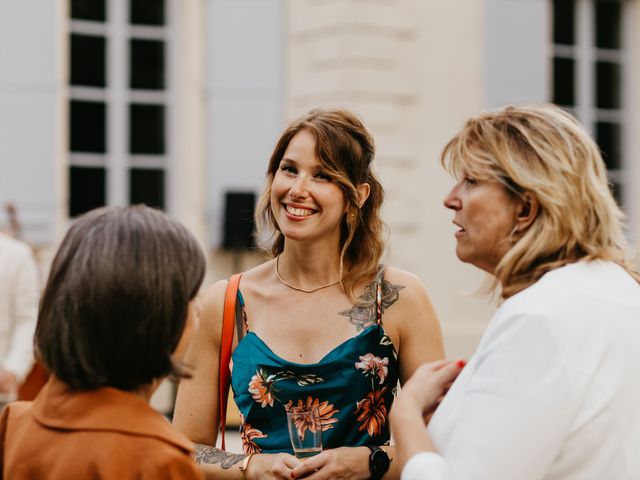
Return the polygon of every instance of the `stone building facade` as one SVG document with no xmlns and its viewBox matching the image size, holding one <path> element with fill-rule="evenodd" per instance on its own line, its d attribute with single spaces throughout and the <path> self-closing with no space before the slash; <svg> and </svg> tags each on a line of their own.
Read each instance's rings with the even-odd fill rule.
<svg viewBox="0 0 640 480">
<path fill-rule="evenodd" d="M 385 219 L 391 230 L 386 262 L 416 273 L 426 284 L 443 325 L 449 356 L 468 357 L 494 308 L 487 299 L 474 294 L 484 275 L 455 259 L 454 226 L 441 201 L 453 182 L 439 165 L 439 151 L 469 115 L 510 103 L 555 101 L 570 109 L 593 130 L 607 156 L 616 192 L 629 217 L 629 238 L 637 250 L 640 238 L 640 0 L 156 0 L 33 0 L 20 2 L 0 1 L 0 201 L 15 201 L 22 217 L 25 238 L 38 247 L 44 267 L 75 212 L 100 204 L 124 204 L 139 200 L 158 205 L 187 225 L 198 236 L 210 259 L 207 281 L 217 280 L 260 261 L 256 254 L 222 249 L 226 192 L 259 194 L 273 143 L 288 120 L 316 106 L 342 106 L 356 111 L 373 131 L 377 144 L 376 168 L 386 189 Z"/>
</svg>

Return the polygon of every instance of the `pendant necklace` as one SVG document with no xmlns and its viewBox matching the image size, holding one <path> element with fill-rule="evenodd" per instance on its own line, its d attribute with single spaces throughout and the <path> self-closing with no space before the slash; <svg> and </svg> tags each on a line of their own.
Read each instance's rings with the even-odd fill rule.
<svg viewBox="0 0 640 480">
<path fill-rule="evenodd" d="M 279 260 L 280 254 L 276 257 L 275 268 L 275 274 L 277 278 L 281 283 L 290 288 L 296 291 L 307 293 L 312 293 L 322 289 L 328 288 L 336 285 L 342 282 L 342 273 L 338 281 L 324 285 L 311 289 L 305 289 L 298 287 L 296 287 L 285 281 L 281 276 L 279 272 Z"/>
</svg>

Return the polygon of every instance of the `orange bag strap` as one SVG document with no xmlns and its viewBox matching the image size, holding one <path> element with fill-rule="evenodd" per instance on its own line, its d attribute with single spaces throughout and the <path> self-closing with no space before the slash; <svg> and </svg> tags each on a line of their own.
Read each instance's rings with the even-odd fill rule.
<svg viewBox="0 0 640 480">
<path fill-rule="evenodd" d="M 225 295 L 223 314 L 223 321 L 221 339 L 219 370 L 219 405 L 221 440 L 221 448 L 225 451 L 225 432 L 227 405 L 230 383 L 230 377 L 231 373 L 229 367 L 234 333 L 236 304 L 239 285 L 242 273 L 239 273 L 232 276 L 229 280 Z"/>
</svg>

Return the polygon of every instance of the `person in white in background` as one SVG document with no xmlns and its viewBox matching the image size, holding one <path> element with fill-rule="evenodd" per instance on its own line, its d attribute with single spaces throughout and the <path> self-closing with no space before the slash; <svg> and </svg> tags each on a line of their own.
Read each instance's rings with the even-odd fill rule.
<svg viewBox="0 0 640 480">
<path fill-rule="evenodd" d="M 30 370 L 34 363 L 33 346 L 33 337 L 36 323 L 40 288 L 38 272 L 30 246 L 21 241 L 0 233 L 0 399 L 2 403 L 15 399 L 18 387 Z"/>
<path fill-rule="evenodd" d="M 622 215 L 611 194 L 604 162 L 595 143 L 573 117 L 555 106 L 509 107 L 471 119 L 443 150 L 442 163 L 459 181 L 443 201 L 455 214 L 457 257 L 492 274 L 503 301 L 480 342 L 477 351 L 450 387 L 458 370 L 443 363 L 423 365 L 404 386 L 390 414 L 403 480 L 624 480 L 640 478 L 640 278 L 626 262 Z M 425 431 L 422 415 L 432 410 L 448 389 Z"/>
</svg>

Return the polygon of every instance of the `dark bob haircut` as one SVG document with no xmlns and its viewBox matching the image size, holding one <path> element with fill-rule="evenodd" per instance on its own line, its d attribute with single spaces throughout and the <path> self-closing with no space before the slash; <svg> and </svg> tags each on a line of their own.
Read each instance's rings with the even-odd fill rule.
<svg viewBox="0 0 640 480">
<path fill-rule="evenodd" d="M 94 210 L 80 217 L 72 224 L 54 258 L 41 303 L 35 337 L 37 353 L 50 372 L 74 389 L 92 389 L 109 386 L 129 392 L 170 374 L 185 376 L 184 367 L 174 364 L 172 357 L 185 327 L 189 303 L 198 292 L 205 273 L 205 259 L 201 248 L 186 228 L 159 211 L 141 205 L 130 207 L 110 207 Z"/>
</svg>

